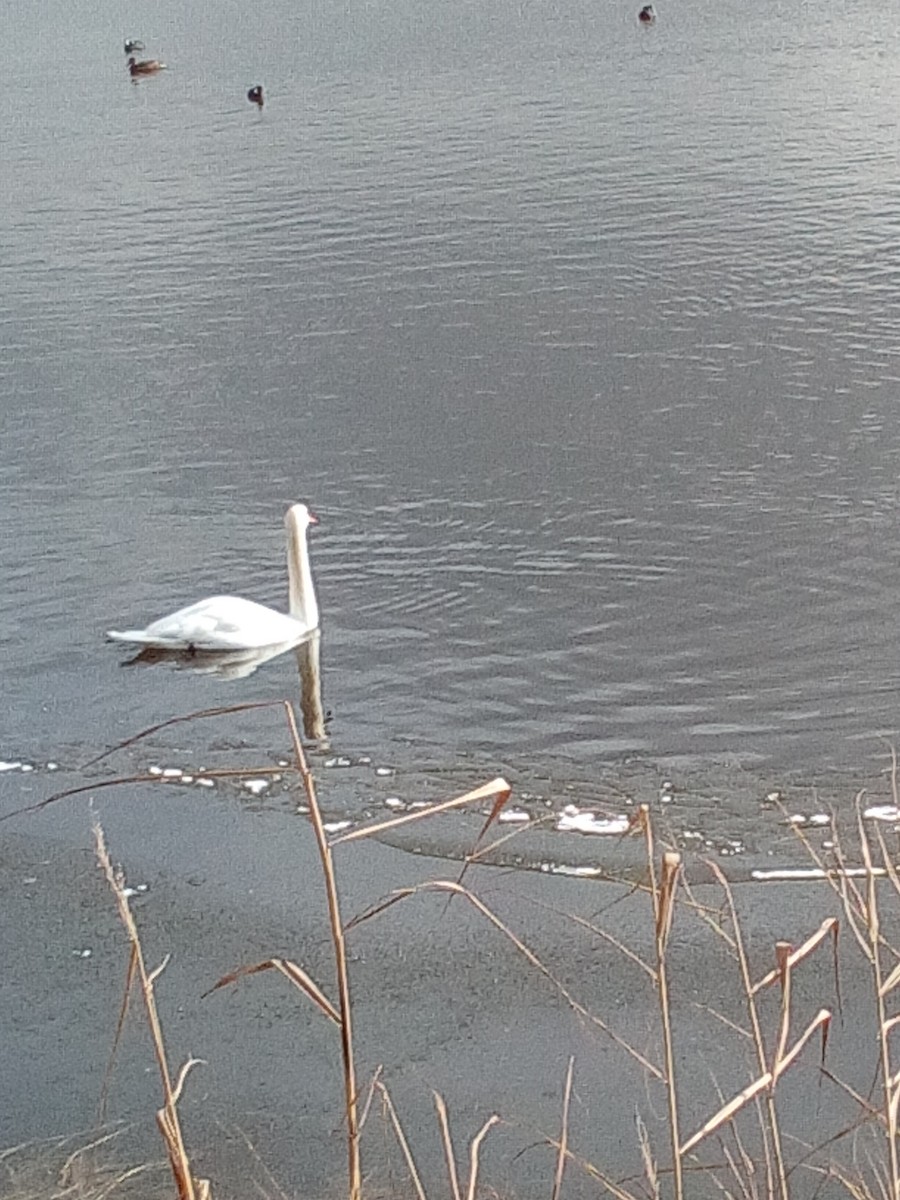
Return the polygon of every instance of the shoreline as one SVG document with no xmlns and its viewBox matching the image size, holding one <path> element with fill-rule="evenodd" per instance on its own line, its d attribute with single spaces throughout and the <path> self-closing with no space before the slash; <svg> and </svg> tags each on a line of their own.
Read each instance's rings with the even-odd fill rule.
<svg viewBox="0 0 900 1200">
<path fill-rule="evenodd" d="M 262 822 L 231 812 L 245 839 L 242 862 L 186 855 L 182 869 L 156 869 L 152 836 L 141 841 L 139 808 L 103 817 L 113 860 L 123 862 L 129 883 L 148 885 L 132 902 L 150 966 L 173 956 L 156 989 L 170 1060 L 175 1066 L 191 1054 L 207 1061 L 188 1078 L 182 1109 L 186 1139 L 197 1174 L 211 1176 L 215 1195 L 239 1194 L 256 1168 L 245 1138 L 286 1190 L 319 1195 L 341 1194 L 345 1163 L 337 1032 L 283 979 L 256 976 L 199 999 L 225 973 L 276 954 L 299 962 L 332 997 L 333 966 L 311 828 L 282 813 Z M 574 1013 L 555 987 L 463 901 L 417 895 L 351 933 L 350 970 L 361 1087 L 381 1065 L 426 1181 L 446 1184 L 431 1089 L 444 1094 L 460 1152 L 492 1111 L 509 1121 L 485 1144 L 484 1182 L 521 1197 L 546 1196 L 552 1184 L 553 1153 L 535 1142 L 558 1131 L 566 1062 L 576 1058 L 571 1138 L 579 1153 L 617 1176 L 640 1167 L 633 1115 L 639 1110 L 656 1138 L 660 1105 L 648 1104 L 647 1079 L 596 1025 Z M 41 834 L 7 830 L 0 865 L 0 895 L 6 914 L 0 948 L 7 966 L 0 990 L 0 1073 L 14 1099 L 0 1114 L 0 1146 L 91 1128 L 116 1025 L 128 947 L 92 852 Z M 653 949 L 650 900 L 620 885 L 473 866 L 465 882 L 521 936 L 559 983 L 642 1053 L 653 1054 L 658 1016 L 653 989 L 638 968 L 570 917 L 599 924 L 644 958 Z M 711 1073 L 725 1094 L 748 1079 L 740 1058 L 729 1055 L 708 1011 L 741 1011 L 737 972 L 700 924 L 678 918 L 673 931 L 671 967 L 686 1126 L 711 1110 Z M 769 967 L 777 938 L 801 942 L 838 904 L 824 887 L 772 884 L 738 889 L 744 935 L 757 970 Z M 108 1118 L 136 1123 L 129 1139 L 138 1157 L 162 1157 L 152 1116 L 161 1099 L 139 1001 L 135 995 L 112 1080 Z M 364 910 L 394 888 L 457 875 L 445 862 L 366 841 L 337 856 L 344 918 Z M 848 1119 L 846 1101 L 820 1087 L 814 1050 L 789 1072 L 779 1089 L 786 1124 L 801 1137 L 821 1138 L 828 1125 Z M 834 1028 L 828 1054 L 833 1069 L 848 1071 L 871 1056 L 871 1032 L 859 1021 Z M 826 955 L 812 961 L 800 977 L 804 1002 L 835 1006 L 834 971 Z M 363 1135 L 363 1158 L 382 1177 L 386 1136 L 370 1127 Z M 864 981 L 845 968 L 842 973 L 844 1011 L 866 1004 Z M 596 1186 L 570 1166 L 563 1194 L 577 1198 Z M 391 1170 L 400 1171 L 399 1155 L 390 1152 Z M 221 843 L 234 848 L 234 827 Z"/>
</svg>

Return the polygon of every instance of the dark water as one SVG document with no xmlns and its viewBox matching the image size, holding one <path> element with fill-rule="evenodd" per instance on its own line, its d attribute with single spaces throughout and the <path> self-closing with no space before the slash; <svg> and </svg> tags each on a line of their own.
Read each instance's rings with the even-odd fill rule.
<svg viewBox="0 0 900 1200">
<path fill-rule="evenodd" d="M 638 27 L 635 3 L 365 3 L 198 7 L 152 4 L 49 2 L 10 11 L 3 39 L 0 160 L 0 542 L 3 758 L 73 763 L 174 712 L 293 693 L 297 674 L 290 655 L 235 683 L 168 669 L 128 671 L 102 631 L 142 623 L 202 595 L 226 589 L 277 605 L 287 601 L 280 515 L 289 501 L 306 498 L 321 516 L 311 547 L 323 611 L 322 679 L 333 753 L 450 770 L 464 751 L 482 767 L 582 780 L 624 761 L 690 764 L 692 771 L 752 768 L 763 782 L 789 772 L 867 781 L 899 727 L 900 627 L 896 607 L 900 457 L 900 163 L 898 34 L 880 4 L 665 4 L 653 29 Z M 140 36 L 171 70 L 135 86 L 124 72 L 123 37 Z M 252 743 L 263 718 L 246 716 L 216 733 Z M 243 97 L 251 83 L 264 82 L 270 102 L 260 114 Z M 204 728 L 180 736 L 195 759 L 213 735 Z"/>
</svg>

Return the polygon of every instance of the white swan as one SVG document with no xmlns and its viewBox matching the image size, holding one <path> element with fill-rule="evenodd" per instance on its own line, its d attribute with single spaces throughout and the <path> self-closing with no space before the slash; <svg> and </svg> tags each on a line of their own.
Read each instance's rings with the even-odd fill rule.
<svg viewBox="0 0 900 1200">
<path fill-rule="evenodd" d="M 142 630 L 108 631 L 107 636 L 112 640 L 162 648 L 207 651 L 249 650 L 285 643 L 294 643 L 319 625 L 319 613 L 307 548 L 307 528 L 318 520 L 303 503 L 289 507 L 285 517 L 289 582 L 289 615 L 247 599 L 235 596 L 215 596 L 206 598 L 155 621 Z"/>
</svg>

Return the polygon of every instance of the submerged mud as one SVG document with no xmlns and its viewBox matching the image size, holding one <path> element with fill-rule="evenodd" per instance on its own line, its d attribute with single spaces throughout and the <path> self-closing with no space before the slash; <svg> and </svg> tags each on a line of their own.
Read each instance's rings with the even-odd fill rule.
<svg viewBox="0 0 900 1200">
<path fill-rule="evenodd" d="M 650 814 L 658 844 L 680 850 L 690 879 L 700 882 L 713 878 L 712 862 L 733 883 L 805 876 L 809 871 L 857 860 L 841 846 L 840 829 L 848 829 L 858 808 L 890 841 L 900 829 L 900 819 L 889 773 L 870 781 L 832 775 L 826 778 L 782 776 L 731 762 L 654 761 L 630 758 L 600 764 L 590 772 L 563 762 L 501 762 L 463 753 L 452 763 L 415 758 L 406 750 L 403 764 L 371 755 L 339 755 L 322 746 L 308 751 L 328 832 L 334 835 L 419 813 L 421 818 L 378 829 L 374 836 L 398 850 L 461 862 L 474 858 L 484 865 L 627 882 L 645 878 L 648 849 L 637 828 L 641 808 Z M 69 803 L 72 796 L 117 786 L 182 789 L 208 805 L 236 799 L 247 813 L 294 812 L 303 818 L 308 810 L 300 779 L 290 759 L 275 750 L 263 751 L 238 739 L 211 739 L 200 752 L 184 738 L 158 735 L 97 760 L 85 747 L 69 754 L 86 765 L 64 765 L 59 754 L 34 763 L 11 757 L 0 761 L 0 799 L 3 814 L 26 813 Z M 499 775 L 511 785 L 511 796 L 489 829 L 490 801 L 426 818 L 429 807 L 476 788 Z"/>
</svg>

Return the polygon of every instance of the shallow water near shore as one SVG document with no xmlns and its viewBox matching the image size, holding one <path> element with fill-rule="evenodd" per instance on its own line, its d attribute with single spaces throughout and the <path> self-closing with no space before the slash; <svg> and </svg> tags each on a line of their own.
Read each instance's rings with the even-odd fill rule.
<svg viewBox="0 0 900 1200">
<path fill-rule="evenodd" d="M 242 699 L 291 694 L 291 662 L 277 659 L 238 684 L 163 670 L 131 673 L 101 635 L 220 589 L 283 603 L 282 507 L 307 497 L 322 517 L 311 547 L 323 606 L 323 684 L 334 752 L 451 765 L 461 751 L 537 771 L 545 754 L 577 775 L 620 759 L 725 764 L 772 773 L 878 772 L 898 723 L 896 321 L 896 112 L 895 33 L 876 4 L 856 3 L 809 21 L 775 0 L 739 15 L 715 4 L 664 7 L 654 28 L 639 29 L 630 7 L 444 6 L 270 11 L 261 21 L 196 25 L 174 5 L 131 8 L 127 31 L 115 5 L 54 5 L 14 21 L 5 47 L 4 260 L 0 268 L 4 436 L 0 445 L 0 624 L 7 692 L 0 758 L 81 758 L 168 715 Z M 120 49 L 123 35 L 141 35 L 171 71 L 137 86 L 128 81 Z M 245 85 L 259 77 L 271 100 L 261 115 L 244 101 Z M 61 76 L 46 36 L 78 63 Z"/>
</svg>

